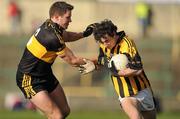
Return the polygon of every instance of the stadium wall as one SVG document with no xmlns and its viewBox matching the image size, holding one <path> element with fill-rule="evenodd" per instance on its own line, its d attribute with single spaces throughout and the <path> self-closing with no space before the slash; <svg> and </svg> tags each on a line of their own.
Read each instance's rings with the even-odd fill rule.
<svg viewBox="0 0 180 119">
<path fill-rule="evenodd" d="M 95 0 L 64 0 L 74 5 L 75 9 L 73 10 L 72 21 L 73 21 L 70 26 L 68 30 L 81 31 L 85 28 L 85 26 L 93 22 L 100 21 L 107 18 L 112 20 L 115 24 L 117 24 L 120 29 L 119 30 L 123 29 L 127 31 L 132 35 L 137 36 L 138 34 L 139 26 L 134 12 L 135 2 L 102 2 Z M 153 20 L 154 20 L 153 25 L 152 35 L 169 36 L 173 34 L 179 35 L 180 27 L 180 22 L 178 22 L 180 18 L 179 11 L 180 13 L 180 5 L 178 4 L 168 4 L 152 3 L 151 2 L 154 13 Z M 54 0 L 17 0 L 18 3 L 22 10 L 23 17 L 22 22 L 22 28 L 24 33 L 28 33 L 31 32 L 48 17 L 48 10 L 51 4 Z M 0 9 L 1 18 L 0 16 L 0 21 L 2 22 L 0 30 L 0 34 L 7 34 L 9 33 L 10 25 L 9 20 L 7 14 L 7 9 L 8 1 L 10 0 L 1 0 L 0 3 L 1 11 Z"/>
</svg>

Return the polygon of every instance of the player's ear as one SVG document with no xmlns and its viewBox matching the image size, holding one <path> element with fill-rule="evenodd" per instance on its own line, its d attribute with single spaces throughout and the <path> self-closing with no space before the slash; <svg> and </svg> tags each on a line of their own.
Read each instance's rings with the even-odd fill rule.
<svg viewBox="0 0 180 119">
<path fill-rule="evenodd" d="M 58 20 L 58 19 L 62 16 L 56 14 L 54 17 L 56 17 L 54 18 Z"/>
<path fill-rule="evenodd" d="M 54 19 L 58 20 L 61 16 L 56 13 L 52 16 L 52 19 Z"/>
</svg>

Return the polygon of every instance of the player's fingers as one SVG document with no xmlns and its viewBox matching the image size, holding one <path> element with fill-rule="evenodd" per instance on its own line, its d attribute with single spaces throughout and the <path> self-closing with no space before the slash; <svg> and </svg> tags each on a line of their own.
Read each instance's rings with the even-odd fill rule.
<svg viewBox="0 0 180 119">
<path fill-rule="evenodd" d="M 83 60 L 86 64 L 88 60 L 84 58 L 83 57 Z"/>
<path fill-rule="evenodd" d="M 82 71 L 86 70 L 84 69 L 86 68 L 80 68 L 77 70 Z"/>
<path fill-rule="evenodd" d="M 81 65 L 78 67 L 83 69 L 84 67 L 84 69 L 86 68 L 82 65 Z"/>
</svg>

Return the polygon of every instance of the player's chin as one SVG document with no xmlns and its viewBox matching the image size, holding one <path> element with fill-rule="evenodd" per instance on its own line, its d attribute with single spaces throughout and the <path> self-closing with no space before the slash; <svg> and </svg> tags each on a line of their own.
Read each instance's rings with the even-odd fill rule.
<svg viewBox="0 0 180 119">
<path fill-rule="evenodd" d="M 64 29 L 67 29 L 69 27 L 64 27 Z"/>
<path fill-rule="evenodd" d="M 66 29 L 68 28 L 69 24 L 68 25 L 64 25 L 63 28 Z"/>
<path fill-rule="evenodd" d="M 65 24 L 66 30 L 68 28 L 69 24 Z"/>
</svg>

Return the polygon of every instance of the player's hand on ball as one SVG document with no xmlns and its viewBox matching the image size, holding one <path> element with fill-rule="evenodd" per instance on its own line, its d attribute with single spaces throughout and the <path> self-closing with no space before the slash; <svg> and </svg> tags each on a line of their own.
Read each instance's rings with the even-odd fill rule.
<svg viewBox="0 0 180 119">
<path fill-rule="evenodd" d="M 93 62 L 87 59 L 85 59 L 83 60 L 87 63 L 83 65 L 80 65 L 79 68 L 79 72 L 83 74 L 86 74 L 92 72 L 94 69 L 95 71 L 95 66 Z"/>
<path fill-rule="evenodd" d="M 110 70 L 113 76 L 119 76 L 118 71 L 115 66 L 114 61 L 110 61 L 112 62 L 109 62 L 108 67 Z"/>
<path fill-rule="evenodd" d="M 95 27 L 97 23 L 93 23 L 93 24 L 88 25 L 86 29 L 83 33 L 83 36 L 86 37 L 90 36 L 92 34 L 93 30 Z"/>
</svg>

